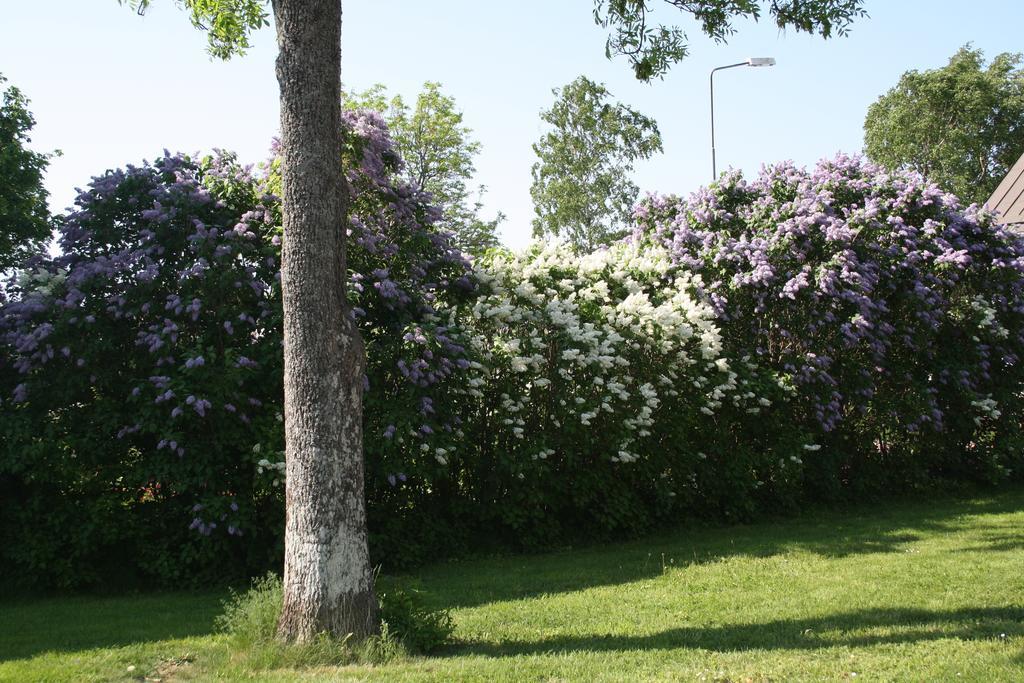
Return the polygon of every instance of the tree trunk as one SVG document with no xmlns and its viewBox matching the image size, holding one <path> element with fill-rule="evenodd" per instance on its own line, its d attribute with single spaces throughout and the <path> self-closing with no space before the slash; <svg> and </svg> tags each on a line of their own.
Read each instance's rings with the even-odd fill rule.
<svg viewBox="0 0 1024 683">
<path fill-rule="evenodd" d="M 368 557 L 362 451 L 362 385 L 365 362 L 362 341 L 346 303 L 345 218 L 347 200 L 341 163 L 340 60 L 341 0 L 272 0 L 278 39 L 277 77 L 280 85 L 284 227 L 282 278 L 284 313 L 284 371 L 286 454 L 286 522 L 283 606 L 277 634 L 287 641 L 306 641 L 321 633 L 361 638 L 377 632 L 379 623 Z"/>
</svg>

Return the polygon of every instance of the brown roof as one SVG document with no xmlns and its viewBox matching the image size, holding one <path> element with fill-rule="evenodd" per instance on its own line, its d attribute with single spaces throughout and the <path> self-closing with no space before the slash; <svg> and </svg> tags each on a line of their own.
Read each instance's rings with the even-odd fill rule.
<svg viewBox="0 0 1024 683">
<path fill-rule="evenodd" d="M 1014 165 L 986 203 L 987 207 L 998 214 L 1000 222 L 1006 224 L 1024 224 L 1024 154 Z"/>
</svg>

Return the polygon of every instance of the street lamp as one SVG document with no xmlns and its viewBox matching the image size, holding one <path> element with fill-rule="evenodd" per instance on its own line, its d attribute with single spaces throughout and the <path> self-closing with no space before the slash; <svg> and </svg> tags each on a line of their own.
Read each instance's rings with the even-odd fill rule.
<svg viewBox="0 0 1024 683">
<path fill-rule="evenodd" d="M 774 66 L 776 62 L 774 58 L 770 57 L 752 57 L 742 62 L 718 67 L 712 70 L 710 74 L 711 130 L 712 164 L 713 180 L 717 179 L 714 128 L 714 75 L 716 71 L 743 66 L 758 67 L 767 67 Z"/>
</svg>

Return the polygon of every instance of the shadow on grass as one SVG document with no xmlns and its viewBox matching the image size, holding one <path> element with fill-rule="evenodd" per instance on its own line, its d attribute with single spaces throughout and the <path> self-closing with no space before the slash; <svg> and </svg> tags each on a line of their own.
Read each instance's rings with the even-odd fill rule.
<svg viewBox="0 0 1024 683">
<path fill-rule="evenodd" d="M 1003 532 L 979 534 L 975 540 L 977 545 L 967 546 L 959 549 L 960 552 L 977 552 L 981 551 L 1004 552 L 1011 552 L 1024 550 L 1024 530 L 1016 534 L 1009 526 L 997 527 Z"/>
<path fill-rule="evenodd" d="M 914 609 L 872 609 L 805 619 L 783 620 L 752 624 L 683 627 L 642 636 L 592 635 L 548 638 L 533 641 L 467 642 L 451 648 L 451 654 L 472 654 L 493 657 L 573 652 L 641 651 L 667 649 L 698 649 L 717 652 L 756 650 L 813 650 L 835 647 L 860 647 L 891 644 L 906 644 L 943 639 L 976 640 L 1001 639 L 1024 635 L 1024 607 L 1002 607 L 937 611 Z"/>
<path fill-rule="evenodd" d="M 584 547 L 531 556 L 501 556 L 465 562 L 444 563 L 422 570 L 412 582 L 422 585 L 434 607 L 469 608 L 497 601 L 524 599 L 542 595 L 627 583 L 659 576 L 666 567 L 682 567 L 720 561 L 735 557 L 769 557 L 798 551 L 831 558 L 877 553 L 904 553 L 913 542 L 940 534 L 966 531 L 959 540 L 963 550 L 1007 550 L 1024 545 L 1024 532 L 1015 537 L 1006 526 L 989 527 L 975 518 L 1024 511 L 1024 488 L 1015 488 L 988 498 L 968 500 L 946 498 L 882 504 L 870 508 L 818 511 L 806 516 L 747 525 L 704 526 L 653 535 L 637 541 Z M 1000 528 L 1008 536 L 988 543 L 983 529 Z"/>
<path fill-rule="evenodd" d="M 969 501 L 944 498 L 814 514 L 801 518 L 746 525 L 690 528 L 626 543 L 587 547 L 541 555 L 500 557 L 435 565 L 420 571 L 412 582 L 422 585 L 431 606 L 457 608 L 632 582 L 661 575 L 666 568 L 722 561 L 734 557 L 769 557 L 788 552 L 803 552 L 830 557 L 875 553 L 902 553 L 918 539 L 958 531 L 956 551 L 1016 550 L 1024 544 L 1024 532 L 1015 536 L 1011 523 L 990 524 L 976 517 L 1024 511 L 1024 489 L 1014 489 L 986 499 Z M 915 610 L 866 611 L 807 620 L 733 626 L 685 627 L 647 636 L 599 636 L 536 641 L 465 645 L 462 649 L 495 656 L 576 649 L 596 650 L 693 647 L 716 649 L 810 648 L 878 642 L 905 642 L 946 637 L 991 637 L 1000 633 L 1021 634 L 1024 610 L 1006 608 L 935 612 Z M 51 651 L 69 652 L 207 635 L 213 632 L 213 622 L 225 595 L 176 593 L 118 597 L 82 597 L 0 602 L 0 661 L 24 658 Z M 894 634 L 861 634 L 865 628 L 898 628 Z M 384 584 L 409 584 L 409 577 L 384 578 Z M 840 632 L 835 638 L 814 635 L 828 630 Z"/>
<path fill-rule="evenodd" d="M 141 643 L 208 635 L 214 631 L 214 619 L 222 610 L 223 593 L 192 594 L 188 593 L 165 593 L 118 597 L 102 597 L 82 596 L 0 602 L 0 661 L 25 658 L 47 652 L 68 652 L 99 648 L 119 647 Z"/>
</svg>

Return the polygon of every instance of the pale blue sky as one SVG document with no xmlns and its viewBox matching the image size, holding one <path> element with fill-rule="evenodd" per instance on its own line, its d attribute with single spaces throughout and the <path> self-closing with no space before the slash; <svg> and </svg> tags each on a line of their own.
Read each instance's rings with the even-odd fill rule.
<svg viewBox="0 0 1024 683">
<path fill-rule="evenodd" d="M 358 90 L 380 81 L 411 100 L 425 80 L 438 80 L 457 101 L 484 148 L 478 160 L 478 181 L 487 185 L 486 207 L 509 215 L 502 234 L 507 244 L 518 246 L 529 240 L 532 206 L 529 197 L 531 146 L 541 131 L 538 112 L 552 102 L 551 90 L 583 74 L 605 83 L 617 98 L 658 120 L 666 153 L 638 166 L 636 178 L 642 189 L 686 194 L 710 179 L 708 72 L 712 67 L 756 56 L 774 56 L 779 64 L 771 69 L 735 68 L 716 77 L 716 125 L 719 169 L 733 166 L 754 174 L 762 163 L 791 159 L 803 165 L 840 151 L 857 152 L 862 148 L 862 123 L 867 107 L 906 70 L 940 67 L 963 43 L 972 42 L 989 56 L 1021 49 L 1024 3 L 1012 0 L 868 0 L 869 18 L 858 21 L 849 37 L 827 41 L 792 32 L 781 33 L 768 22 L 741 24 L 729 45 L 713 45 L 688 23 L 692 54 L 663 80 L 646 86 L 635 81 L 625 60 L 608 61 L 603 56 L 604 34 L 591 20 L 592 0 L 521 0 L 517 3 L 470 0 L 344 0 L 343 81 Z M 278 125 L 274 33 L 268 28 L 256 36 L 253 51 L 228 63 L 211 62 L 204 52 L 205 41 L 170 0 L 159 0 L 142 19 L 113 0 L 6 0 L 0 29 L 0 71 L 30 97 L 37 123 L 33 146 L 41 150 L 60 148 L 64 156 L 53 161 L 47 180 L 55 210 L 70 205 L 76 188 L 103 170 L 159 155 L 162 149 L 191 152 L 218 147 L 237 151 L 244 161 L 262 161 Z M 666 6 L 654 15 L 674 20 L 677 14 Z"/>
</svg>

